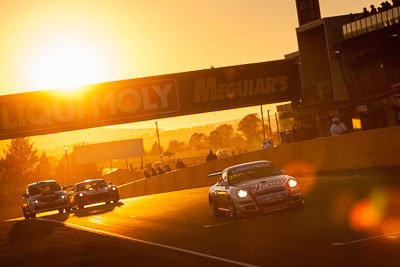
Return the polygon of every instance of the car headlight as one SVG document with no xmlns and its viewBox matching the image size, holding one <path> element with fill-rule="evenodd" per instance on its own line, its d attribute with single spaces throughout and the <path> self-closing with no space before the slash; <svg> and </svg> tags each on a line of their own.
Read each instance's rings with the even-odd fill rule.
<svg viewBox="0 0 400 267">
<path fill-rule="evenodd" d="M 65 195 L 61 195 L 61 199 L 63 199 L 67 197 Z"/>
<path fill-rule="evenodd" d="M 289 187 L 293 188 L 297 186 L 298 184 L 296 180 L 294 179 L 289 179 L 287 183 L 288 183 Z"/>
<path fill-rule="evenodd" d="M 83 193 L 78 193 L 78 196 L 83 197 Z"/>
<path fill-rule="evenodd" d="M 39 202 L 39 200 L 34 200 L 33 202 L 36 204 L 40 203 Z"/>
<path fill-rule="evenodd" d="M 244 190 L 241 189 L 237 191 L 237 195 L 241 198 L 244 198 L 248 196 L 248 192 L 245 190 Z"/>
<path fill-rule="evenodd" d="M 117 189 L 114 185 L 111 189 L 114 191 Z"/>
</svg>

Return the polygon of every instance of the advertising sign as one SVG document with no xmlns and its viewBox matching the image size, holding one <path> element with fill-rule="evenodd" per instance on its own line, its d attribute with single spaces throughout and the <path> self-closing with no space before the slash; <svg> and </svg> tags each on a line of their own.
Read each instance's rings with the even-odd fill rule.
<svg viewBox="0 0 400 267">
<path fill-rule="evenodd" d="M 6 139 L 18 137 L 43 134 L 117 124 L 221 110 L 287 101 L 297 99 L 300 85 L 299 81 L 298 66 L 290 61 L 280 60 L 275 61 L 218 68 L 141 78 L 96 84 L 83 87 L 75 93 L 65 93 L 55 90 L 43 91 L 0 96 L 0 139 Z"/>
<path fill-rule="evenodd" d="M 75 161 L 76 165 L 90 163 L 115 159 L 119 159 L 135 157 L 143 156 L 144 154 L 143 139 L 134 139 L 103 143 L 81 146 L 74 147 Z"/>
</svg>

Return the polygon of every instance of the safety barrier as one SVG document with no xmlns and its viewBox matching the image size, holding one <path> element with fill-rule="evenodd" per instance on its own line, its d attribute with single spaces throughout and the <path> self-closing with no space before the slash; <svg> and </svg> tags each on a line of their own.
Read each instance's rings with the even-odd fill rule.
<svg viewBox="0 0 400 267">
<path fill-rule="evenodd" d="M 275 165 L 281 168 L 290 170 L 290 174 L 297 175 L 307 174 L 310 172 L 321 172 L 340 171 L 360 169 L 400 167 L 400 141 L 398 140 L 400 136 L 400 127 L 392 127 L 380 129 L 353 133 L 340 136 L 328 137 L 289 144 L 263 150 L 256 151 L 221 159 L 207 163 L 198 165 L 131 183 L 119 187 L 121 197 L 123 198 L 180 190 L 208 186 L 213 185 L 216 181 L 217 177 L 207 177 L 208 173 L 219 171 L 229 166 L 249 161 L 265 159 L 272 161 Z"/>
</svg>

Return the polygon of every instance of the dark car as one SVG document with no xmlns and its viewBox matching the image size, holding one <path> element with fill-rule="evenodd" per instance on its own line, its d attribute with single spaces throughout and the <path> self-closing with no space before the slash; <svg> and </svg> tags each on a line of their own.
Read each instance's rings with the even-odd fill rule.
<svg viewBox="0 0 400 267">
<path fill-rule="evenodd" d="M 37 213 L 42 212 L 57 210 L 62 214 L 65 209 L 66 213 L 70 211 L 70 204 L 67 193 L 63 190 L 55 180 L 47 180 L 33 183 L 28 185 L 22 199 L 22 210 L 25 218 L 35 218 Z"/>
<path fill-rule="evenodd" d="M 88 180 L 75 184 L 73 188 L 69 193 L 69 197 L 71 204 L 72 208 L 84 208 L 85 205 L 104 202 L 108 204 L 112 201 L 112 202 L 117 203 L 119 200 L 119 192 L 117 187 L 113 185 L 109 184 L 103 179 L 96 179 L 94 180 Z"/>
</svg>

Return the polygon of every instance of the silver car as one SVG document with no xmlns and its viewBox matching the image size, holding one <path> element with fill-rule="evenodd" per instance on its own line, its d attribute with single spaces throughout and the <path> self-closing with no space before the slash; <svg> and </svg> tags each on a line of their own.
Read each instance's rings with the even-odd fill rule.
<svg viewBox="0 0 400 267">
<path fill-rule="evenodd" d="M 304 203 L 298 182 L 294 177 L 283 174 L 281 170 L 276 167 L 268 160 L 257 161 L 249 162 L 229 167 L 220 172 L 210 174 L 207 176 L 212 176 L 219 175 L 220 177 L 217 183 L 209 189 L 209 203 L 212 213 L 216 216 L 221 215 L 224 211 L 229 213 L 230 217 L 235 218 L 239 215 L 245 215 L 253 213 L 265 213 L 271 211 L 287 208 L 293 206 L 298 206 Z"/>
<path fill-rule="evenodd" d="M 37 213 L 42 212 L 57 210 L 61 213 L 70 211 L 70 204 L 67 193 L 63 190 L 55 180 L 49 180 L 33 183 L 28 185 L 26 191 L 22 196 L 22 210 L 25 218 L 35 218 Z"/>
</svg>

